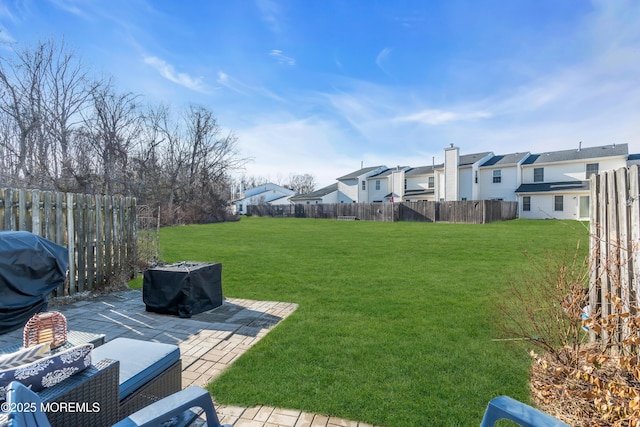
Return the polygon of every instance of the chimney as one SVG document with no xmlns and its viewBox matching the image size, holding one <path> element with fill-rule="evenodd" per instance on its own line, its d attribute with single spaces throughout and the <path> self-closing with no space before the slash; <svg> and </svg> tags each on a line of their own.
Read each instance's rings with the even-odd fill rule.
<svg viewBox="0 0 640 427">
<path fill-rule="evenodd" d="M 582 141 L 579 142 L 578 152 L 581 151 Z"/>
</svg>

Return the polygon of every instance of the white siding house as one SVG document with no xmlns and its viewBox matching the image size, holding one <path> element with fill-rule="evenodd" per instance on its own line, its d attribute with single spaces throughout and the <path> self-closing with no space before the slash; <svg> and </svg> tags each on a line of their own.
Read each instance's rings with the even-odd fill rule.
<svg viewBox="0 0 640 427">
<path fill-rule="evenodd" d="M 479 180 L 475 178 L 478 177 L 480 165 L 489 160 L 493 155 L 493 153 L 487 152 L 479 153 L 465 155 L 461 155 L 459 158 L 459 200 L 480 200 Z"/>
<path fill-rule="evenodd" d="M 592 173 L 625 167 L 632 162 L 640 163 L 640 155 L 629 156 L 627 144 L 619 144 L 534 154 L 528 152 L 498 155 L 488 152 L 460 155 L 459 148 L 452 145 L 444 151 L 445 163 L 436 165 L 417 167 L 394 167 L 378 166 L 361 169 L 339 178 L 330 191 L 317 190 L 324 195 L 313 193 L 293 198 L 294 203 L 356 203 L 413 201 L 500 200 L 518 202 L 519 218 L 589 219 L 589 177 Z"/>
<path fill-rule="evenodd" d="M 338 184 L 338 203 L 349 203 L 368 202 L 368 185 L 367 178 L 388 169 L 386 166 L 376 166 L 364 168 L 341 177 L 337 178 Z"/>
<path fill-rule="evenodd" d="M 294 196 L 290 198 L 290 201 L 295 204 L 325 204 L 338 203 L 338 182 L 331 185 L 307 194 L 299 195 Z"/>
<path fill-rule="evenodd" d="M 478 199 L 485 200 L 494 200 L 517 201 L 515 190 L 521 185 L 521 170 L 522 164 L 530 155 L 530 153 L 512 153 L 514 154 L 500 155 L 493 156 L 481 165 L 477 173 L 477 177 L 479 190 Z"/>
<path fill-rule="evenodd" d="M 405 173 L 406 184 L 407 184 L 404 194 L 404 201 L 435 201 L 436 185 L 436 174 L 435 172 L 438 168 L 443 169 L 444 165 L 440 164 L 440 165 L 418 167 L 408 169 Z"/>
<path fill-rule="evenodd" d="M 246 214 L 248 205 L 255 205 L 263 203 L 266 203 L 274 205 L 288 205 L 292 203 L 288 200 L 295 195 L 295 191 L 272 183 L 268 183 L 245 191 L 241 198 L 234 201 L 237 214 Z"/>
<path fill-rule="evenodd" d="M 589 176 L 600 171 L 622 168 L 627 166 L 628 154 L 628 144 L 615 144 L 604 146 L 584 148 L 580 147 L 576 150 L 567 150 L 530 155 L 521 165 L 522 183 L 515 191 L 519 205 L 520 218 L 551 218 L 584 220 L 589 219 Z"/>
</svg>

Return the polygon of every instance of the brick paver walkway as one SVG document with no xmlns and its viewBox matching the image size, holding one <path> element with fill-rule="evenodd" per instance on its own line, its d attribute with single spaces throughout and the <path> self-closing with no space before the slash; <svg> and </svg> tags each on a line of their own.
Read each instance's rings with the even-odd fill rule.
<svg viewBox="0 0 640 427">
<path fill-rule="evenodd" d="M 296 310 L 297 305 L 292 303 L 258 301 L 228 298 L 221 307 L 196 315 L 188 319 L 146 312 L 141 291 L 132 290 L 113 293 L 53 306 L 49 309 L 62 312 L 66 316 L 69 329 L 95 333 L 105 333 L 107 341 L 120 337 L 125 337 L 179 345 L 182 359 L 182 382 L 183 388 L 193 384 L 204 386 L 265 335 L 280 322 Z M 222 423 L 232 423 L 236 427 L 330 427 L 341 426 L 366 427 L 371 425 L 315 414 L 311 414 L 293 410 L 260 406 L 252 408 L 245 408 L 217 405 L 216 408 Z M 22 330 L 0 336 L 0 347 L 22 342 Z"/>
</svg>

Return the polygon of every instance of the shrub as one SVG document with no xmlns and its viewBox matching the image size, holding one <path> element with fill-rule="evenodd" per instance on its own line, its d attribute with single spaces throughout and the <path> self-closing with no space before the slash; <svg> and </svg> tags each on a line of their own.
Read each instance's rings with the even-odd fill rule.
<svg viewBox="0 0 640 427">
<path fill-rule="evenodd" d="M 640 367 L 638 363 L 638 345 L 640 341 L 640 318 L 636 317 L 637 307 L 625 307 L 619 293 L 619 280 L 613 272 L 608 274 L 614 292 L 606 293 L 603 300 L 610 314 L 603 316 L 600 309 L 593 310 L 592 317 L 587 317 L 589 262 L 588 256 L 582 260 L 577 249 L 570 262 L 548 258 L 545 265 L 532 265 L 537 274 L 525 275 L 538 280 L 515 283 L 499 308 L 503 316 L 502 327 L 508 338 L 523 340 L 538 349 L 529 351 L 534 361 L 531 372 L 532 401 L 541 409 L 574 426 L 640 426 Z M 590 341 L 587 329 L 595 340 Z"/>
</svg>

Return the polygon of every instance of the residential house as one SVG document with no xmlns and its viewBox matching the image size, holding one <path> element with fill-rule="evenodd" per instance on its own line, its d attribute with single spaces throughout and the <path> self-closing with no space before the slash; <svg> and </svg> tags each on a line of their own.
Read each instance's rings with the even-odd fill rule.
<svg viewBox="0 0 640 427">
<path fill-rule="evenodd" d="M 521 172 L 523 162 L 530 157 L 530 153 L 515 153 L 503 155 L 495 155 L 490 158 L 480 166 L 474 178 L 479 188 L 478 198 L 482 200 L 494 200 L 517 201 L 517 197 L 515 191 L 522 183 L 522 176 Z"/>
<path fill-rule="evenodd" d="M 527 152 L 499 155 L 489 152 L 460 155 L 459 148 L 452 145 L 445 149 L 443 164 L 417 167 L 399 166 L 392 168 L 377 166 L 360 169 L 337 179 L 338 183 L 316 192 L 293 198 L 294 203 L 358 203 L 415 201 L 501 200 L 518 202 L 520 218 L 589 219 L 589 176 L 600 171 L 622 168 L 630 164 L 640 164 L 640 155 L 628 155 L 628 144 L 616 144 L 603 146 L 584 148 L 534 154 Z"/>
<path fill-rule="evenodd" d="M 433 201 L 437 200 L 436 195 L 436 171 L 442 171 L 444 167 L 444 163 L 439 165 L 425 166 L 411 168 L 405 172 L 406 186 L 403 197 L 404 201 Z"/>
<path fill-rule="evenodd" d="M 307 194 L 299 195 L 294 196 L 289 199 L 291 203 L 298 204 L 323 204 L 338 203 L 338 183 L 335 183 L 328 186 L 312 192 Z"/>
<path fill-rule="evenodd" d="M 266 203 L 273 205 L 291 205 L 290 198 L 295 195 L 295 191 L 279 185 L 271 183 L 269 183 L 244 191 L 240 198 L 234 201 L 233 203 L 236 209 L 236 213 L 241 214 L 246 214 L 248 205 L 256 205 Z"/>
<path fill-rule="evenodd" d="M 406 189 L 406 183 L 405 172 L 411 168 L 398 166 L 396 168 L 390 169 L 386 169 L 378 173 L 367 178 L 368 183 L 367 200 L 371 202 L 401 202 Z"/>
<path fill-rule="evenodd" d="M 373 167 L 367 167 L 338 178 L 338 203 L 352 203 L 369 202 L 367 179 L 371 176 L 379 173 L 388 169 L 386 166 L 375 166 Z"/>
<path fill-rule="evenodd" d="M 480 165 L 487 161 L 494 156 L 492 152 L 486 152 L 464 155 L 459 155 L 459 148 L 452 145 L 445 149 L 445 161 L 443 169 L 436 174 L 436 179 L 439 183 L 437 193 L 437 200 L 449 201 L 466 200 L 479 200 L 479 188 L 478 175 Z"/>
<path fill-rule="evenodd" d="M 519 205 L 520 218 L 543 218 L 576 219 L 584 220 L 589 218 L 589 177 L 601 171 L 621 168 L 627 166 L 629 158 L 627 144 L 615 144 L 605 146 L 582 148 L 581 143 L 578 149 L 532 154 L 523 162 L 521 168 L 522 182 L 515 191 Z"/>
</svg>

